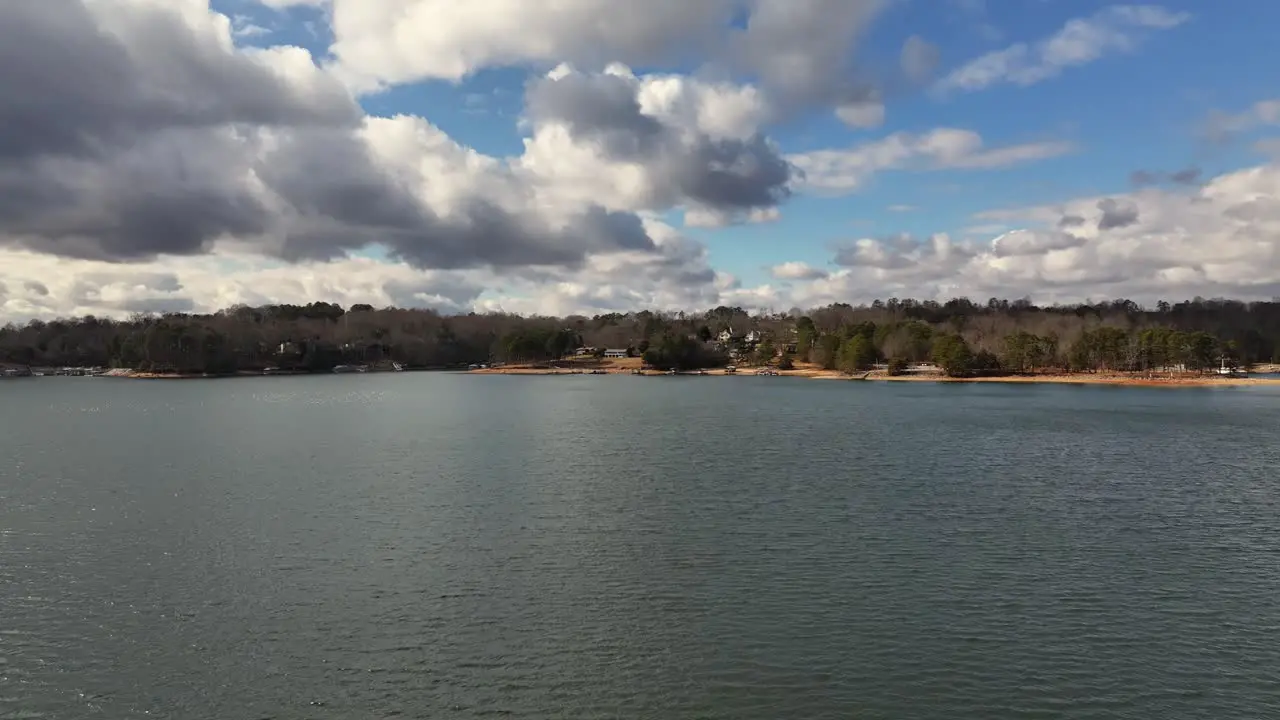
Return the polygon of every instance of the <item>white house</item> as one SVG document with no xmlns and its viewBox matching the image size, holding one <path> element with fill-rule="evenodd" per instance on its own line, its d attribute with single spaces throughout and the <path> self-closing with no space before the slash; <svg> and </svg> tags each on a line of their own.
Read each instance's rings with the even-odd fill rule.
<svg viewBox="0 0 1280 720">
<path fill-rule="evenodd" d="M 726 344 L 732 341 L 733 337 L 732 328 L 727 329 L 723 330 L 718 334 L 717 338 L 720 343 Z"/>
<path fill-rule="evenodd" d="M 625 349 L 606 349 L 604 352 L 604 357 L 609 358 L 623 358 L 628 357 L 628 351 Z"/>
<path fill-rule="evenodd" d="M 750 330 L 745 337 L 745 341 L 748 343 L 757 343 L 763 341 L 763 334 L 757 330 Z"/>
</svg>

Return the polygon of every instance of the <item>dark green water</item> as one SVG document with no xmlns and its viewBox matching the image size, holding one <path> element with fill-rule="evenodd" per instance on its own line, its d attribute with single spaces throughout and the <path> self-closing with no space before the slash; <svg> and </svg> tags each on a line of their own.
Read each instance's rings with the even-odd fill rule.
<svg viewBox="0 0 1280 720">
<path fill-rule="evenodd" d="M 1259 718 L 1280 716 L 1280 392 L 1263 389 L 1195 390 L 850 383 L 772 378 L 517 377 L 411 374 L 175 382 L 64 378 L 0 381 L 0 718 L 733 718 Z"/>
</svg>

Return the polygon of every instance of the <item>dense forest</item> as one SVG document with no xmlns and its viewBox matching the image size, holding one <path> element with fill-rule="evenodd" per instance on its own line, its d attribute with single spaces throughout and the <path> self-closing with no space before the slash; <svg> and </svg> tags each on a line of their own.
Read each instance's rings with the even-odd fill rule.
<svg viewBox="0 0 1280 720">
<path fill-rule="evenodd" d="M 895 299 L 862 306 L 837 304 L 804 312 L 752 315 L 740 308 L 720 307 L 701 313 L 639 312 L 557 318 L 491 314 L 443 315 L 429 310 L 340 306 L 319 301 L 305 306 L 235 307 L 212 314 L 137 315 L 123 321 L 91 317 L 11 324 L 0 329 L 0 363 L 33 366 L 123 367 L 160 372 L 219 374 L 272 368 L 325 372 L 340 364 L 387 365 L 394 361 L 413 368 L 445 368 L 485 362 L 536 363 L 554 361 L 581 351 L 627 350 L 657 367 L 696 368 L 731 362 L 787 365 L 805 361 L 851 373 L 887 361 L 892 371 L 913 362 L 936 362 L 952 375 L 1066 370 L 1078 372 L 1177 370 L 1194 371 L 1217 367 L 1222 360 L 1243 366 L 1280 360 L 1280 303 L 1200 299 L 1146 308 L 1127 300 L 1068 306 L 1039 307 L 1026 300 L 976 303 L 960 298 L 943 303 Z"/>
</svg>

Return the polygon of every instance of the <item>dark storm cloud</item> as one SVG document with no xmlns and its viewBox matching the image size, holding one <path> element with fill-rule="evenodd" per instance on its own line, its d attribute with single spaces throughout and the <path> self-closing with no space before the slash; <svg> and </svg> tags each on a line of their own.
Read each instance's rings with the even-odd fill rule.
<svg viewBox="0 0 1280 720">
<path fill-rule="evenodd" d="M 1139 211 L 1136 205 L 1130 203 L 1122 205 L 1111 197 L 1098 201 L 1097 207 L 1102 213 L 1097 225 L 1099 230 L 1105 230 L 1121 228 L 1135 224 L 1139 219 Z"/>
<path fill-rule="evenodd" d="M 653 179 L 654 186 L 675 194 L 674 201 L 688 201 L 705 208 L 724 212 L 776 206 L 789 196 L 788 186 L 796 170 L 767 139 L 758 135 L 748 139 L 713 139 L 702 133 L 689 141 L 683 129 L 666 125 L 657 119 L 642 113 L 632 80 L 618 76 L 572 74 L 556 79 L 539 79 L 528 88 L 528 113 L 538 122 L 562 122 L 577 141 L 596 143 L 610 159 L 642 164 Z"/>
</svg>

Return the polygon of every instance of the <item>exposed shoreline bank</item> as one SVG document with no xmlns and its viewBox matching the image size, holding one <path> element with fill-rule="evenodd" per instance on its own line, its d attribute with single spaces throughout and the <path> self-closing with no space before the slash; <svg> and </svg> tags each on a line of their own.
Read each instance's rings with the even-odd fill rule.
<svg viewBox="0 0 1280 720">
<path fill-rule="evenodd" d="M 1100 385 L 1142 387 L 1221 387 L 1280 386 L 1280 378 L 1238 377 L 1192 374 L 1090 373 L 1055 373 L 951 378 L 941 374 L 923 373 L 892 376 L 881 370 L 849 375 L 840 372 L 810 367 L 801 367 L 793 370 L 770 370 L 770 376 L 828 380 L 933 383 L 1063 384 L 1072 385 Z M 468 374 L 531 375 L 576 375 L 590 372 L 563 368 L 529 367 L 501 367 L 469 370 Z M 764 368 L 746 367 L 731 373 L 722 368 L 675 373 L 676 376 L 736 377 L 760 377 L 756 372 Z M 596 374 L 655 376 L 668 376 L 668 372 L 622 367 L 607 367 Z"/>
<path fill-rule="evenodd" d="M 395 370 L 388 368 L 371 368 L 362 371 L 341 372 L 323 371 L 319 372 L 283 370 L 269 372 L 257 371 L 240 371 L 232 373 L 161 373 L 122 369 L 108 371 L 94 377 L 124 379 L 159 380 L 231 379 L 236 378 L 254 378 L 291 376 L 314 376 L 368 374 L 389 374 L 407 372 L 445 372 L 449 371 L 460 372 L 462 368 L 432 368 Z"/>
<path fill-rule="evenodd" d="M 1049 373 L 970 377 L 950 377 L 935 373 L 917 373 L 891 376 L 881 369 L 851 375 L 804 365 L 791 370 L 766 369 L 768 376 L 828 380 L 922 383 L 961 383 L 1100 385 L 1131 387 L 1280 387 L 1280 377 L 1233 377 L 1216 375 L 1147 373 Z M 642 370 L 636 360 L 622 360 L 612 363 L 586 367 L 557 367 L 520 365 L 477 369 L 441 368 L 402 370 L 370 368 L 366 372 L 333 374 L 385 374 L 399 372 L 451 372 L 480 375 L 558 376 L 563 375 L 624 375 L 654 377 L 668 376 L 672 373 L 654 370 Z M 96 377 L 143 380 L 180 380 L 248 378 L 331 374 L 300 371 L 244 371 L 227 374 L 162 373 L 117 369 Z M 765 368 L 749 366 L 730 372 L 723 368 L 673 373 L 679 377 L 759 377 Z M 1273 372 L 1277 369 L 1268 365 L 1263 372 Z"/>
</svg>

